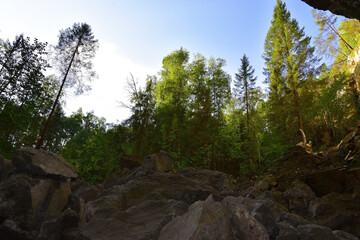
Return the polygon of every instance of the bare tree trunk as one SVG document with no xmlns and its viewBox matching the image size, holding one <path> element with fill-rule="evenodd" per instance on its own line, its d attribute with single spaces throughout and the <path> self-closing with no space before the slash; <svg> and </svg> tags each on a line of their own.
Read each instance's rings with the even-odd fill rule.
<svg viewBox="0 0 360 240">
<path fill-rule="evenodd" d="M 41 137 L 37 145 L 36 144 L 36 149 L 40 149 L 43 143 L 45 136 L 46 133 L 49 126 L 50 121 L 56 108 L 58 102 L 67 77 L 73 62 L 79 46 L 81 42 L 82 38 L 82 36 L 80 36 L 76 47 L 74 52 L 73 53 L 72 57 L 66 72 L 64 77 L 60 88 L 56 98 L 49 116 L 44 129 L 42 133 Z"/>
</svg>

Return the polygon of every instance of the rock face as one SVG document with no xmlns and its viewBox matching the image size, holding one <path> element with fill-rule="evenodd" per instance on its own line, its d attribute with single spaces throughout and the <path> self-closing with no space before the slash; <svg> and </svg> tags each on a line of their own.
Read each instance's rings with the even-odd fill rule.
<svg viewBox="0 0 360 240">
<path fill-rule="evenodd" d="M 41 150 L 32 149 L 28 148 L 22 148 L 24 149 L 17 150 L 13 160 L 13 164 L 17 172 L 21 172 L 29 174 L 33 176 L 46 176 L 62 178 L 76 178 L 77 175 L 71 165 L 68 163 L 61 157 L 55 154 Z"/>
<path fill-rule="evenodd" d="M 246 189 L 241 185 L 237 186 L 233 178 L 221 172 L 192 168 L 175 171 L 170 155 L 164 152 L 147 157 L 142 165 L 131 170 L 127 169 L 113 175 L 102 184 L 92 185 L 75 179 L 76 175 L 63 159 L 51 153 L 29 149 L 23 149 L 18 151 L 12 162 L 0 157 L 0 239 L 51 240 L 102 240 L 129 239 L 155 240 L 176 239 L 180 240 L 215 239 L 233 240 L 242 239 L 275 239 L 279 240 L 318 239 L 357 239 L 360 235 L 360 188 L 354 180 L 360 176 L 360 169 L 341 173 L 335 182 L 341 181 L 341 186 L 324 187 L 324 181 L 329 181 L 330 176 L 326 174 L 312 175 L 305 179 L 282 180 L 284 171 L 280 171 L 281 180 L 272 175 L 262 178 Z M 307 154 L 301 155 L 301 159 L 307 159 Z M 308 164 L 309 171 L 313 164 Z"/>
<path fill-rule="evenodd" d="M 57 155 L 47 152 L 28 149 L 22 149 L 17 151 L 16 155 L 12 161 L 2 159 L 2 165 L 5 170 L 0 185 L 0 239 L 36 239 L 43 222 L 56 217 L 61 214 L 71 195 L 70 178 L 78 176 L 72 171 L 72 167 Z"/>
<path fill-rule="evenodd" d="M 360 0 L 301 0 L 309 5 L 317 9 L 324 10 L 328 10 L 334 13 L 335 14 L 342 15 L 348 18 L 355 18 L 359 20 L 360 20 Z"/>
</svg>

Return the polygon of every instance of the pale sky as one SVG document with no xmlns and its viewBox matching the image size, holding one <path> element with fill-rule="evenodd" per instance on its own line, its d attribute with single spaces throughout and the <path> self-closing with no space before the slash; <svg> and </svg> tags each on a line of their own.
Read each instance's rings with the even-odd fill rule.
<svg viewBox="0 0 360 240">
<path fill-rule="evenodd" d="M 15 35 L 22 34 L 56 46 L 59 30 L 70 27 L 76 22 L 85 22 L 91 25 L 94 35 L 99 41 L 100 46 L 94 61 L 96 71 L 99 77 L 91 84 L 92 90 L 85 95 L 77 97 L 67 93 L 65 110 L 68 115 L 82 107 L 84 112 L 93 111 L 99 117 L 105 117 L 108 122 L 119 122 L 130 116 L 129 110 L 120 107 L 118 101 L 127 102 L 126 81 L 131 72 L 138 81 L 142 86 L 147 75 L 154 75 L 160 71 L 163 57 L 182 47 L 190 51 L 190 57 L 199 52 L 207 58 L 212 57 L 225 59 L 227 63 L 225 69 L 233 78 L 240 65 L 240 58 L 245 54 L 249 57 L 250 63 L 255 69 L 255 74 L 258 78 L 258 86 L 264 79 L 262 72 L 264 65 L 262 57 L 264 46 L 264 42 L 271 20 L 276 0 L 139 0 L 8 0 L 0 0 L 0 38 L 13 40 Z M 292 17 L 298 20 L 300 27 L 305 27 L 306 34 L 314 37 L 318 34 L 314 19 L 311 16 L 311 8 L 300 0 L 284 0 Z"/>
</svg>

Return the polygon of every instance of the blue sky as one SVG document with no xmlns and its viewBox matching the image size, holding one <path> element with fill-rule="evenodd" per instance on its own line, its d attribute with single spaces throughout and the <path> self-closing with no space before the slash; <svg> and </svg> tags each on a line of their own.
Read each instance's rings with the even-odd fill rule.
<svg viewBox="0 0 360 240">
<path fill-rule="evenodd" d="M 9 1 L 1 1 L 0 28 L 0 38 L 12 40 L 16 34 L 23 33 L 27 36 L 55 45 L 59 30 L 72 26 L 74 22 L 86 22 L 92 26 L 95 37 L 99 40 L 100 46 L 95 62 L 95 69 L 100 77 L 92 83 L 93 90 L 85 95 L 77 97 L 68 92 L 65 109 L 68 115 L 82 106 L 84 111 L 93 111 L 98 116 L 104 117 L 110 122 L 122 121 L 131 114 L 127 109 L 119 108 L 119 101 L 127 102 L 126 80 L 130 72 L 138 79 L 140 86 L 144 83 L 146 75 L 157 74 L 160 70 L 163 57 L 182 46 L 192 54 L 199 53 L 207 57 L 224 58 L 227 63 L 226 70 L 233 78 L 240 64 L 240 58 L 245 54 L 249 57 L 250 63 L 255 69 L 259 85 L 263 80 L 262 70 L 264 66 L 264 62 L 262 58 L 264 41 L 271 21 L 276 0 L 133 0 L 75 0 L 39 0 L 35 1 L 23 0 L 13 0 Z M 291 13 L 292 17 L 297 19 L 301 27 L 305 27 L 306 34 L 315 37 L 318 30 L 314 20 L 311 15 L 311 8 L 300 0 L 285 0 L 288 9 Z"/>
</svg>

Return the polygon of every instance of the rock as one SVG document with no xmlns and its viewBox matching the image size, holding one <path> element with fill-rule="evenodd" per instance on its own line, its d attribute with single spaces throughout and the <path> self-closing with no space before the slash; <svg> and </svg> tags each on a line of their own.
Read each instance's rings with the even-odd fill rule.
<svg viewBox="0 0 360 240">
<path fill-rule="evenodd" d="M 66 204 L 71 193 L 69 180 L 65 181 L 59 181 L 52 179 L 40 179 L 32 178 L 24 174 L 13 174 L 11 177 L 0 183 L 0 223 L 3 222 L 0 232 L 0 236 L 6 236 L 7 232 L 12 232 L 12 236 L 23 236 L 24 232 L 38 231 L 43 221 L 59 215 Z M 7 225 L 4 223 L 10 223 Z"/>
<path fill-rule="evenodd" d="M 337 239 L 342 240 L 358 240 L 360 239 L 355 236 L 349 233 L 339 230 L 335 230 L 334 232 L 333 230 L 333 233 Z"/>
<path fill-rule="evenodd" d="M 159 236 L 159 240 L 166 240 L 170 239 L 175 240 L 183 240 L 192 239 L 190 240 L 207 239 L 209 240 L 213 239 L 224 240 L 235 239 L 230 230 L 230 219 L 225 207 L 220 203 L 214 201 L 211 195 L 204 201 L 200 201 L 196 202 L 189 207 L 188 213 L 185 214 L 174 219 L 162 229 Z"/>
<path fill-rule="evenodd" d="M 234 194 L 236 187 L 230 179 L 229 176 L 221 172 L 202 169 L 187 168 L 177 171 L 177 174 L 181 175 L 187 178 L 202 184 L 210 186 L 220 192 L 223 192 L 224 195 L 227 195 Z"/>
<path fill-rule="evenodd" d="M 249 197 L 254 198 L 258 197 L 260 195 L 266 190 L 271 190 L 271 188 L 277 185 L 277 181 L 276 180 L 272 175 L 268 175 L 257 182 L 252 188 L 249 194 Z"/>
<path fill-rule="evenodd" d="M 317 9 L 324 10 L 328 10 L 335 14 L 344 16 L 348 18 L 355 18 L 359 20 L 360 20 L 360 1 L 358 0 L 301 0 L 309 5 Z"/>
<path fill-rule="evenodd" d="M 250 214 L 245 205 L 243 205 L 240 198 L 231 197 L 227 197 L 223 199 L 222 203 L 227 209 L 230 216 L 230 221 L 234 235 L 235 235 L 236 239 L 240 239 L 249 240 L 251 239 L 256 240 L 269 239 L 268 234 L 266 230 L 262 224 L 261 224 Z"/>
<path fill-rule="evenodd" d="M 39 240 L 60 240 L 64 239 L 64 235 L 65 235 L 69 232 L 71 232 L 78 227 L 79 223 L 80 220 L 78 215 L 74 211 L 69 208 L 64 211 L 55 219 L 44 222 L 41 227 L 39 235 Z"/>
<path fill-rule="evenodd" d="M 337 237 L 332 233 L 331 229 L 321 226 L 313 224 L 308 224 L 304 225 L 300 225 L 297 229 L 298 237 L 299 240 L 315 240 L 320 239 L 333 240 L 337 240 Z"/>
<path fill-rule="evenodd" d="M 309 207 L 310 216 L 319 224 L 330 228 L 334 230 L 343 230 L 351 233 L 356 235 L 360 235 L 360 213 L 358 210 L 358 204 L 353 201 L 353 194 L 347 194 L 331 193 L 321 198 L 312 200 Z"/>
<path fill-rule="evenodd" d="M 144 161 L 143 166 L 145 166 L 146 170 L 150 172 L 175 172 L 174 163 L 174 159 L 172 158 L 170 154 L 164 151 L 160 151 L 160 153 L 158 154 L 153 154 L 147 157 Z"/>
<path fill-rule="evenodd" d="M 300 216 L 292 213 L 282 213 L 280 216 L 278 221 L 280 222 L 282 221 L 288 223 L 288 225 L 295 227 L 295 228 L 299 226 L 297 225 L 302 225 L 309 224 L 309 221 L 306 220 Z"/>
<path fill-rule="evenodd" d="M 87 214 L 85 204 L 91 201 L 93 201 L 99 198 L 103 190 L 102 186 L 100 185 L 92 185 L 82 184 L 82 186 L 77 187 L 77 188 L 72 194 L 67 205 L 70 208 L 75 211 L 78 215 L 82 223 L 87 221 Z"/>
<path fill-rule="evenodd" d="M 141 166 L 140 160 L 136 157 L 132 155 L 128 155 L 124 154 L 119 157 L 119 167 L 120 169 L 124 169 L 126 168 L 130 170 Z"/>
<path fill-rule="evenodd" d="M 16 150 L 15 155 L 13 159 L 13 164 L 17 172 L 24 173 L 34 176 L 50 177 L 55 178 L 70 178 L 72 179 L 77 178 L 77 174 L 74 171 L 73 167 L 61 157 L 53 153 L 29 148 L 23 148 L 19 150 Z"/>
<path fill-rule="evenodd" d="M 279 231 L 278 235 L 276 236 L 276 240 L 298 240 L 296 228 L 290 225 L 286 222 L 280 222 L 276 224 L 276 225 Z"/>
<path fill-rule="evenodd" d="M 288 201 L 290 211 L 300 214 L 303 213 L 307 213 L 307 210 L 311 200 L 315 199 L 315 194 L 309 186 L 302 182 L 298 181 L 294 181 L 292 184 L 293 186 L 292 188 L 285 191 L 284 194 L 285 199 Z"/>
<path fill-rule="evenodd" d="M 10 174 L 14 168 L 13 169 L 12 162 L 10 160 L 6 159 L 0 155 L 0 181 L 1 181 L 7 178 Z"/>
<path fill-rule="evenodd" d="M 159 234 L 161 229 L 175 217 L 183 215 L 186 212 L 188 205 L 180 201 L 170 200 L 149 200 L 130 208 L 125 211 L 121 211 L 114 209 L 109 209 L 100 211 L 93 217 L 89 223 L 82 225 L 79 229 L 81 239 L 94 240 L 116 240 L 120 239 L 124 240 L 143 239 L 158 239 Z"/>
<path fill-rule="evenodd" d="M 333 192 L 341 193 L 344 192 L 347 180 L 347 173 L 345 172 L 335 170 L 333 171 L 328 171 L 323 173 L 319 173 L 306 179 L 306 184 L 311 187 L 311 188 L 316 194 L 316 196 L 321 197 Z"/>
<path fill-rule="evenodd" d="M 126 184 L 118 185 L 105 189 L 102 195 L 92 207 L 97 210 L 104 208 L 110 208 L 115 206 L 123 210 L 148 200 L 161 200 L 172 199 L 182 201 L 191 204 L 198 200 L 204 200 L 212 193 L 216 195 L 220 195 L 218 191 L 207 185 L 197 182 L 178 174 L 154 174 L 149 176 L 136 178 L 136 179 L 129 181 Z"/>
<path fill-rule="evenodd" d="M 270 239 L 274 239 L 278 233 L 279 229 L 276 225 L 276 221 L 279 217 L 281 213 L 285 209 L 282 209 L 280 205 L 278 205 L 274 199 L 268 191 L 266 191 L 261 195 L 255 199 L 239 197 L 244 205 L 245 205 L 253 217 L 262 224 L 265 228 L 270 238 Z"/>
<path fill-rule="evenodd" d="M 141 166 L 137 168 L 136 168 L 129 172 L 127 170 L 125 174 L 122 172 L 117 172 L 110 175 L 109 178 L 104 181 L 104 187 L 107 188 L 114 187 L 112 186 L 124 184 L 134 179 L 146 176 L 153 174 L 153 172 L 150 173 L 146 168 L 145 166 Z"/>
</svg>

